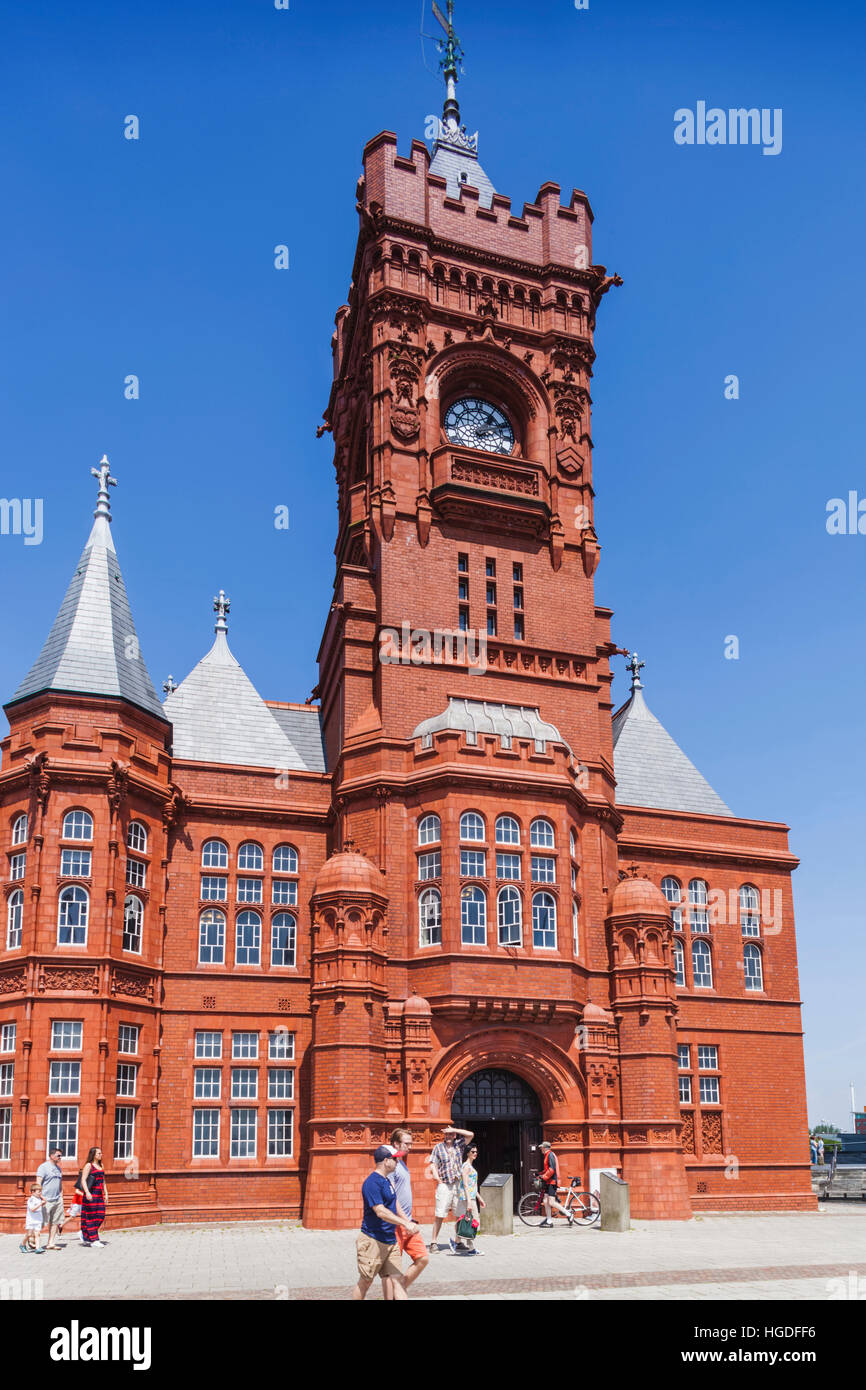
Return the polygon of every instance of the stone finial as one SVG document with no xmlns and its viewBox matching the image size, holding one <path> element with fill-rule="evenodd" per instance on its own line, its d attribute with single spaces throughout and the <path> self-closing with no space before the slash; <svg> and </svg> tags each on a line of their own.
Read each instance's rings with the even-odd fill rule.
<svg viewBox="0 0 866 1390">
<path fill-rule="evenodd" d="M 631 671 L 632 675 L 632 684 L 631 688 L 632 692 L 643 688 L 639 675 L 640 670 L 645 667 L 645 662 L 639 660 L 638 654 L 635 651 L 631 656 L 631 660 L 626 663 L 627 669 Z"/>
<path fill-rule="evenodd" d="M 170 674 L 167 680 L 163 684 L 163 689 L 166 694 L 171 695 L 178 689 L 178 685 L 174 682 L 172 674 Z"/>
<path fill-rule="evenodd" d="M 230 611 L 230 601 L 222 588 L 212 602 L 214 611 L 217 615 L 217 621 L 215 625 L 215 632 L 220 633 L 227 633 L 227 616 Z"/>
<path fill-rule="evenodd" d="M 117 481 L 111 474 L 110 465 L 106 455 L 103 455 L 98 468 L 91 468 L 91 475 L 99 480 L 99 486 L 97 506 L 94 516 L 98 517 L 103 516 L 110 524 L 111 520 L 109 487 L 117 485 Z"/>
</svg>

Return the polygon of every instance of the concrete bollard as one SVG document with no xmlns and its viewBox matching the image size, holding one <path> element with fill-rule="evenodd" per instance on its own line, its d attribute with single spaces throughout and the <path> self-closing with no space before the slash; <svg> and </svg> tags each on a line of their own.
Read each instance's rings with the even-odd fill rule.
<svg viewBox="0 0 866 1390">
<path fill-rule="evenodd" d="M 622 1232 L 630 1230 L 630 1201 L 629 1184 L 602 1171 L 600 1175 L 600 1197 L 601 1207 L 600 1230 Z"/>
<path fill-rule="evenodd" d="M 514 1227 L 513 1178 L 511 1174 L 491 1173 L 485 1179 L 480 1188 L 480 1193 L 486 1205 L 480 1211 L 480 1234 L 485 1235 L 512 1235 Z"/>
</svg>

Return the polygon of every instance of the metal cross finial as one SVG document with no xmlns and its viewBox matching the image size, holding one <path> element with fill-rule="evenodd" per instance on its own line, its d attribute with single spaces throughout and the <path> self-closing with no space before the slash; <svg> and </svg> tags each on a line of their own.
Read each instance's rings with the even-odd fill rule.
<svg viewBox="0 0 866 1390">
<path fill-rule="evenodd" d="M 174 682 L 172 674 L 170 674 L 167 681 L 163 683 L 163 690 L 169 695 L 173 694 L 178 689 L 178 685 Z"/>
<path fill-rule="evenodd" d="M 230 602 L 224 591 L 221 589 L 218 596 L 214 597 L 213 604 L 214 612 L 218 614 L 215 628 L 216 633 L 227 632 L 227 616 L 230 610 Z"/>
<path fill-rule="evenodd" d="M 117 486 L 116 480 L 111 474 L 109 462 L 106 455 L 102 456 L 99 468 L 91 468 L 91 475 L 99 480 L 99 487 L 97 507 L 94 516 L 102 516 L 111 522 L 109 486 Z"/>
<path fill-rule="evenodd" d="M 638 659 L 638 654 L 633 652 L 630 661 L 626 663 L 627 667 L 632 673 L 632 691 L 643 688 L 639 676 L 640 670 L 645 667 L 645 662 Z"/>
</svg>

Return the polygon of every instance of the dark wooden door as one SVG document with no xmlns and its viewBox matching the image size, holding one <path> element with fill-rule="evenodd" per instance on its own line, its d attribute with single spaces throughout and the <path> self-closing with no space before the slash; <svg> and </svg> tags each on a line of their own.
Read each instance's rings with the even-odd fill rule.
<svg viewBox="0 0 866 1390">
<path fill-rule="evenodd" d="M 520 1196 L 528 1189 L 532 1170 L 543 1166 L 534 1149 L 542 1138 L 541 1111 L 535 1092 L 520 1078 L 506 1071 L 486 1070 L 473 1074 L 456 1092 L 452 1106 L 453 1123 L 472 1130 L 479 1151 L 476 1165 L 481 1182 L 490 1172 L 512 1174 L 515 1209 Z"/>
</svg>

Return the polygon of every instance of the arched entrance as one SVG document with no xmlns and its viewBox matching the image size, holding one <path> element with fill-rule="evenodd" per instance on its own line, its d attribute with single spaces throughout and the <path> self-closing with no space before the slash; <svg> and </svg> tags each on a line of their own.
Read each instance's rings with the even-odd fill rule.
<svg viewBox="0 0 866 1390">
<path fill-rule="evenodd" d="M 503 1069 L 484 1069 L 473 1073 L 462 1082 L 454 1094 L 451 1109 L 453 1123 L 473 1131 L 479 1150 L 477 1167 L 481 1181 L 491 1172 L 512 1173 L 515 1208 L 520 1195 L 528 1189 L 531 1171 L 541 1167 L 539 1156 L 534 1151 L 542 1137 L 542 1109 L 537 1095 L 521 1077 Z"/>
</svg>

